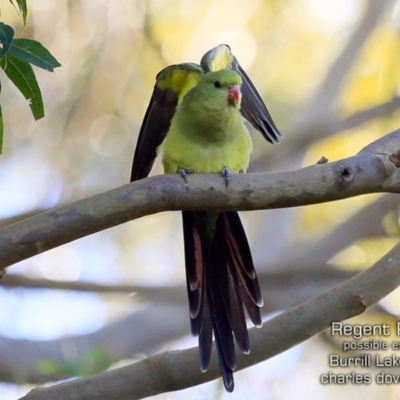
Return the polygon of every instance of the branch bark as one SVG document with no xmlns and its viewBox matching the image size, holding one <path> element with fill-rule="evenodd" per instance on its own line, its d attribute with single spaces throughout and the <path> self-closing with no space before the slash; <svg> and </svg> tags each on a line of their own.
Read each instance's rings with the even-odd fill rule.
<svg viewBox="0 0 400 400">
<path fill-rule="evenodd" d="M 58 246 L 99 231 L 147 215 L 170 210 L 189 210 L 193 211 L 206 210 L 251 210 L 301 206 L 342 199 L 368 193 L 385 192 L 400 193 L 400 163 L 396 154 L 400 147 L 400 129 L 372 143 L 355 156 L 332 163 L 319 164 L 293 171 L 273 173 L 235 175 L 227 189 L 218 175 L 191 175 L 186 185 L 178 175 L 165 175 L 141 180 L 46 212 L 4 228 L 0 232 L 0 271 L 17 262 Z"/>
</svg>

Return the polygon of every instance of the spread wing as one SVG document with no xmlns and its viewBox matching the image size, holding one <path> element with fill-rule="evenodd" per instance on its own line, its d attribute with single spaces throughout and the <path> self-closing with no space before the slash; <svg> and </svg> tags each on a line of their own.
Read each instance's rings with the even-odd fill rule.
<svg viewBox="0 0 400 400">
<path fill-rule="evenodd" d="M 151 170 L 155 159 L 157 155 L 157 149 L 166 136 L 177 105 L 179 101 L 190 89 L 196 85 L 200 76 L 203 72 L 202 68 L 198 65 L 189 63 L 173 65 L 162 70 L 157 76 L 153 92 L 141 127 L 135 152 L 133 161 L 130 182 L 147 177 Z"/>
<path fill-rule="evenodd" d="M 214 71 L 221 69 L 230 69 L 238 73 L 242 78 L 243 83 L 241 88 L 242 96 L 241 113 L 244 118 L 251 123 L 253 127 L 261 133 L 267 141 L 273 144 L 278 142 L 281 135 L 273 121 L 261 97 L 248 76 L 238 62 L 227 45 L 219 45 L 206 53 L 201 60 L 201 65 L 205 72 Z"/>
</svg>

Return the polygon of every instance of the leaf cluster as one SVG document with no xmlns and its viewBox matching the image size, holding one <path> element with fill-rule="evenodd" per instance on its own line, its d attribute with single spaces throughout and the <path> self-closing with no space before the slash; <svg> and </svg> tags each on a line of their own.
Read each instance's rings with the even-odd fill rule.
<svg viewBox="0 0 400 400">
<path fill-rule="evenodd" d="M 40 88 L 31 65 L 33 65 L 51 72 L 61 65 L 52 55 L 40 42 L 30 39 L 14 37 L 15 33 L 12 27 L 0 21 L 0 67 L 23 95 L 28 102 L 35 120 L 40 119 L 44 117 L 44 107 Z M 10 0 L 16 9 L 18 9 L 22 17 L 24 25 L 26 24 L 27 10 L 26 0 Z M 2 148 L 4 127 L 0 104 L 0 154 Z M 0 93 L 1 91 L 1 81 L 0 83 Z"/>
</svg>

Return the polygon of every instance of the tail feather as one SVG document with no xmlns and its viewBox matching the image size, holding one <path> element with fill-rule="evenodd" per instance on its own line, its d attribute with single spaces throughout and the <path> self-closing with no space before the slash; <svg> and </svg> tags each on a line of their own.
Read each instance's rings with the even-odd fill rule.
<svg viewBox="0 0 400 400">
<path fill-rule="evenodd" d="M 201 371 L 204 372 L 208 370 L 210 362 L 212 350 L 213 323 L 212 318 L 210 314 L 210 308 L 208 304 L 207 295 L 204 298 L 204 311 L 202 325 L 201 330 L 198 335 L 199 339 L 199 345 L 200 365 Z"/>
<path fill-rule="evenodd" d="M 231 261 L 229 264 L 231 273 L 233 269 L 237 272 L 237 276 L 251 298 L 252 302 L 260 307 L 264 306 L 261 292 L 258 281 L 246 235 L 237 212 L 227 212 L 221 213 L 221 217 L 224 226 L 228 248 L 227 254 L 231 256 Z"/>
<path fill-rule="evenodd" d="M 200 366 L 202 371 L 207 371 L 210 362 L 212 345 L 212 334 L 214 334 L 218 355 L 221 374 L 227 391 L 232 392 L 234 387 L 233 372 L 236 367 L 236 356 L 234 342 L 234 337 L 240 350 L 246 353 L 250 353 L 250 346 L 244 310 L 244 305 L 252 322 L 257 326 L 261 325 L 260 307 L 262 306 L 262 298 L 247 239 L 237 212 L 229 212 L 219 213 L 212 238 L 205 231 L 206 224 L 201 222 L 203 218 L 207 218 L 207 213 L 192 213 L 184 211 L 183 216 L 187 286 L 192 334 L 199 337 Z"/>
<path fill-rule="evenodd" d="M 203 255 L 201 239 L 199 228 L 194 222 L 192 213 L 183 211 L 182 213 L 183 221 L 184 240 L 185 250 L 185 260 L 186 272 L 187 290 L 189 302 L 189 308 L 191 323 L 191 331 L 193 335 L 198 336 L 202 329 L 203 319 L 205 290 L 204 279 L 205 275 Z"/>
<path fill-rule="evenodd" d="M 234 334 L 237 343 L 241 351 L 248 353 L 250 352 L 250 345 L 247 331 L 246 320 L 243 307 L 243 303 L 241 300 L 229 269 L 226 267 L 229 262 L 229 249 L 227 241 L 227 237 L 225 227 L 223 223 L 223 213 L 219 218 L 215 234 L 213 250 L 211 254 L 218 263 L 210 264 L 210 268 L 216 269 L 217 273 L 216 280 L 222 297 L 224 309 L 228 317 L 231 330 Z"/>
<path fill-rule="evenodd" d="M 225 338 L 221 337 L 220 333 L 214 324 L 214 331 L 215 339 L 217 350 L 220 369 L 223 381 L 225 388 L 228 392 L 233 392 L 234 388 L 233 369 L 228 366 L 223 355 L 224 350 L 222 345 Z M 214 320 L 215 323 L 215 317 Z"/>
<path fill-rule="evenodd" d="M 224 226 L 228 250 L 226 252 L 228 266 L 234 282 L 237 293 L 245 307 L 250 318 L 254 325 L 260 327 L 262 323 L 260 308 L 263 304 L 262 296 L 247 239 L 239 217 L 236 212 L 221 213 L 220 218 Z"/>
<path fill-rule="evenodd" d="M 218 281 L 216 281 L 216 274 L 212 273 L 211 268 L 207 268 L 206 272 L 210 278 L 207 277 L 207 287 L 208 297 L 210 304 L 210 313 L 213 319 L 214 334 L 216 341 L 220 341 L 220 345 L 221 351 L 219 352 L 220 362 L 223 361 L 230 370 L 234 370 L 236 367 L 236 358 L 233 335 L 230 322 L 228 316 L 228 311 L 226 308 L 222 294 L 220 290 Z"/>
<path fill-rule="evenodd" d="M 237 290 L 232 284 L 230 287 L 230 296 L 234 297 L 234 301 L 231 302 L 232 306 L 230 310 L 229 316 L 232 329 L 238 346 L 241 351 L 246 354 L 250 354 L 250 342 L 247 330 L 246 319 L 243 306 L 243 303 Z"/>
</svg>

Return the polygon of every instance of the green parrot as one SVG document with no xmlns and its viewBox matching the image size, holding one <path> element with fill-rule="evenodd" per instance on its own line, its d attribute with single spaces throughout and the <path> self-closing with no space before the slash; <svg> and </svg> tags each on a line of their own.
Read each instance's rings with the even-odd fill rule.
<svg viewBox="0 0 400 400">
<path fill-rule="evenodd" d="M 157 75 L 154 90 L 140 131 L 132 167 L 131 182 L 148 176 L 157 155 L 161 155 L 165 173 L 180 173 L 185 180 L 190 173 L 222 173 L 228 186 L 231 173 L 245 172 L 248 166 L 252 145 L 249 133 L 243 122 L 243 116 L 271 143 L 277 143 L 281 135 L 272 120 L 259 94 L 227 45 L 219 45 L 205 54 L 200 64 L 188 63 L 169 66 Z M 231 393 L 234 388 L 233 372 L 236 366 L 235 340 L 240 350 L 247 354 L 251 351 L 244 308 L 254 325 L 261 326 L 262 322 L 260 310 L 263 302 L 247 238 L 237 212 L 194 212 L 182 211 L 186 275 L 191 331 L 199 339 L 200 369 L 206 371 L 210 363 L 213 334 L 215 339 L 221 373 L 226 390 Z"/>
</svg>

